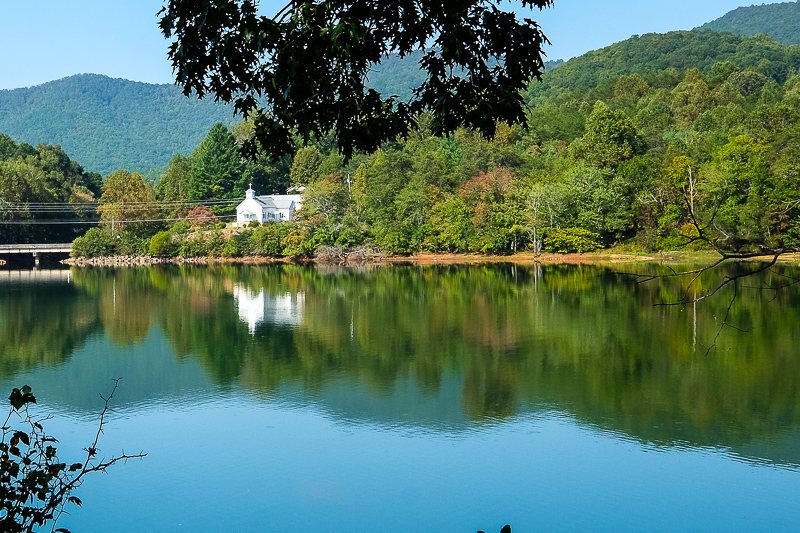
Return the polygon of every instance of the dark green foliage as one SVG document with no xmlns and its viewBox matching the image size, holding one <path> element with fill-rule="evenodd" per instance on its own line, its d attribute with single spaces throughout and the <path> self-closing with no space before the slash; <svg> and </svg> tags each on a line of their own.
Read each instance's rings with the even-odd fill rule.
<svg viewBox="0 0 800 533">
<path fill-rule="evenodd" d="M 545 74 L 541 83 L 532 83 L 528 90 L 527 100 L 539 104 L 541 98 L 551 98 L 569 90 L 578 90 L 582 88 L 597 88 L 613 83 L 622 76 L 638 74 L 653 87 L 674 86 L 675 78 L 670 79 L 670 69 L 675 69 L 674 76 L 682 77 L 681 72 L 695 68 L 704 73 L 710 73 L 715 64 L 728 61 L 740 70 L 751 67 L 781 84 L 785 81 L 787 72 L 800 68 L 800 47 L 786 47 L 763 35 L 751 37 L 708 31 L 677 31 L 664 34 L 647 34 L 631 38 L 573 59 Z"/>
<path fill-rule="evenodd" d="M 70 159 L 61 147 L 40 144 L 35 148 L 23 143 L 19 144 L 6 135 L 0 134 L 0 242 L 11 243 L 40 242 L 67 242 L 73 239 L 78 232 L 85 230 L 85 225 L 79 224 L 44 225 L 51 220 L 69 220 L 88 221 L 94 218 L 93 203 L 99 190 L 100 177 L 93 173 L 86 173 L 76 161 Z M 42 206 L 38 204 L 61 204 L 53 206 Z"/>
<path fill-rule="evenodd" d="M 218 123 L 213 126 L 204 140 L 189 158 L 190 178 L 188 185 L 189 198 L 193 200 L 220 199 L 243 197 L 245 189 L 242 182 L 244 168 L 238 148 L 235 143 L 234 138 L 223 123 Z"/>
<path fill-rule="evenodd" d="M 119 169 L 142 171 L 166 166 L 174 153 L 190 153 L 199 143 L 213 124 L 220 121 L 230 124 L 232 120 L 230 108 L 210 101 L 186 98 L 176 86 L 146 84 L 92 74 L 82 74 L 28 88 L 0 91 L 0 123 L 3 133 L 25 142 L 58 144 L 91 171 L 105 175 Z"/>
<path fill-rule="evenodd" d="M 408 131 L 416 115 L 427 110 L 434 116 L 434 133 L 449 133 L 464 124 L 493 135 L 496 118 L 518 123 L 526 119 L 519 90 L 545 70 L 541 50 L 546 39 L 537 24 L 530 20 L 518 21 L 514 12 L 505 12 L 486 0 L 452 0 L 443 5 L 400 0 L 377 2 L 358 0 L 343 2 L 328 0 L 289 4 L 272 18 L 258 14 L 256 1 L 231 2 L 224 0 L 207 2 L 170 0 L 161 12 L 160 28 L 167 39 L 175 39 L 169 51 L 178 80 L 187 95 L 211 92 L 219 100 L 235 103 L 236 110 L 255 118 L 254 138 L 247 146 L 267 151 L 275 159 L 294 151 L 294 131 L 306 142 L 334 130 L 340 151 L 348 157 L 358 151 L 372 151 Z M 416 86 L 409 104 L 364 86 L 371 69 L 392 52 L 402 56 L 421 49 L 420 65 L 426 72 L 424 83 Z M 523 7 L 547 7 L 551 0 L 523 0 Z"/>
<path fill-rule="evenodd" d="M 137 234 L 137 232 L 125 231 L 117 235 L 114 245 L 117 254 L 127 256 L 131 256 L 146 255 L 149 250 L 149 238 Z"/>
</svg>

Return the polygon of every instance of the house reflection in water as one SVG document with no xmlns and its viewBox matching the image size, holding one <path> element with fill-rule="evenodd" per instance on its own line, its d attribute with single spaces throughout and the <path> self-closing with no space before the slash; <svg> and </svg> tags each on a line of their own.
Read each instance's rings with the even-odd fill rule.
<svg viewBox="0 0 800 533">
<path fill-rule="evenodd" d="M 256 293 L 244 286 L 236 284 L 233 293 L 241 322 L 248 324 L 249 331 L 252 336 L 257 326 L 262 323 L 291 326 L 300 325 L 303 317 L 304 295 L 300 293 L 288 293 L 272 296 L 265 294 L 263 289 Z"/>
</svg>

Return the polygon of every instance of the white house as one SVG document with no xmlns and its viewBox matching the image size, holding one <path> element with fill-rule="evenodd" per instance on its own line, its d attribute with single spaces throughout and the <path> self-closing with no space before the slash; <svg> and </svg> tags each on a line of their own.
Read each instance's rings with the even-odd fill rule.
<svg viewBox="0 0 800 533">
<path fill-rule="evenodd" d="M 237 214 L 237 218 L 235 226 L 240 227 L 250 222 L 255 221 L 262 223 L 273 221 L 278 222 L 292 220 L 295 212 L 302 206 L 302 195 L 298 194 L 290 195 L 269 195 L 255 196 L 255 192 L 251 186 L 246 192 L 246 199 L 236 207 Z"/>
</svg>

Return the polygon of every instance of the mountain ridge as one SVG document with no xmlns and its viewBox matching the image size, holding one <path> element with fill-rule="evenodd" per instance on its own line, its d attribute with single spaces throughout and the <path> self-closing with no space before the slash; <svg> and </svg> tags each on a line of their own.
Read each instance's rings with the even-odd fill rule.
<svg viewBox="0 0 800 533">
<path fill-rule="evenodd" d="M 231 126 L 236 121 L 231 106 L 185 97 L 178 86 L 134 81 L 97 74 L 83 73 L 25 88 L 0 90 L 0 131 L 20 142 L 59 145 L 86 169 L 106 175 L 120 168 L 147 173 L 156 178 L 175 153 L 189 155 L 217 121 Z M 684 70 L 694 68 L 708 73 L 715 62 L 732 60 L 740 68 L 754 68 L 780 83 L 800 69 L 800 46 L 785 47 L 766 36 L 743 37 L 741 32 L 721 33 L 708 28 L 725 23 L 730 27 L 736 22 L 757 16 L 748 28 L 758 34 L 776 33 L 777 26 L 796 28 L 800 42 L 800 1 L 738 8 L 694 30 L 638 35 L 566 61 L 548 61 L 543 83 L 533 83 L 528 92 L 529 102 L 533 103 L 547 92 L 597 86 L 621 75 L 639 74 L 653 76 L 668 69 Z M 411 95 L 411 88 L 422 83 L 416 63 L 419 58 L 413 55 L 404 59 L 390 58 L 370 76 L 369 85 L 386 96 L 393 94 L 406 101 Z"/>
<path fill-rule="evenodd" d="M 177 86 L 132 81 L 98 74 L 77 74 L 31 87 L 0 91 L 0 131 L 20 142 L 59 145 L 87 170 L 107 174 L 121 168 L 138 171 L 165 166 L 174 153 L 191 153 L 215 123 L 220 122 L 230 125 L 234 120 L 231 107 L 205 100 L 186 98 Z"/>
<path fill-rule="evenodd" d="M 769 35 L 776 41 L 784 45 L 800 44 L 800 2 L 782 2 L 778 3 L 746 6 L 737 8 L 714 20 L 697 27 L 695 30 L 708 30 L 720 32 L 728 32 L 740 35 L 751 36 L 761 33 Z"/>
</svg>

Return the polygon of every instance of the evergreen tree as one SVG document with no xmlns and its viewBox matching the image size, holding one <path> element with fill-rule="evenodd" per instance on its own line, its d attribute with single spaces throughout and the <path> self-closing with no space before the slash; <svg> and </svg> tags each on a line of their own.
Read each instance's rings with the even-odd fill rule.
<svg viewBox="0 0 800 533">
<path fill-rule="evenodd" d="M 189 192 L 189 198 L 193 200 L 218 199 L 229 199 L 243 196 L 244 190 L 238 190 L 244 168 L 239 151 L 233 136 L 225 125 L 218 122 L 212 127 L 207 136 L 189 159 L 191 177 L 188 184 Z"/>
</svg>

